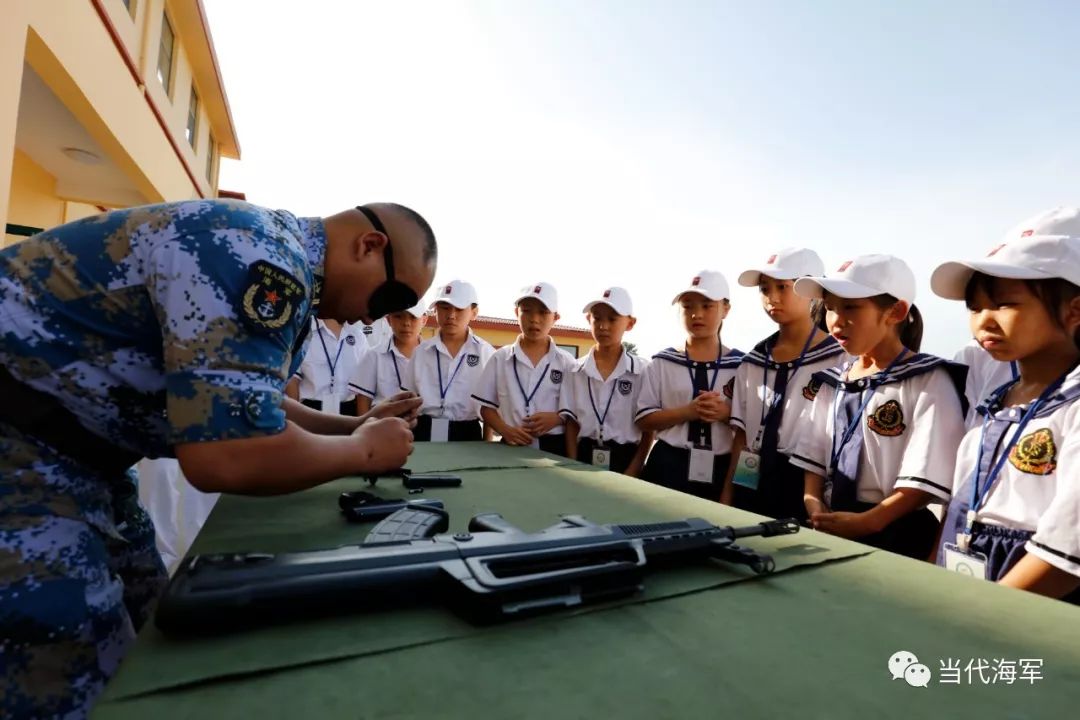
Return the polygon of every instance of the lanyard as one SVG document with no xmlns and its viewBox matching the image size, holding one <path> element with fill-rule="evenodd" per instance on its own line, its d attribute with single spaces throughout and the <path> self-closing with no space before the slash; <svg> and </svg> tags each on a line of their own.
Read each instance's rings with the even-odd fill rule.
<svg viewBox="0 0 1080 720">
<path fill-rule="evenodd" d="M 1014 360 L 1010 362 L 1010 367 L 1012 379 L 1015 380 L 1019 378 L 1019 373 L 1018 366 L 1017 362 Z"/>
<path fill-rule="evenodd" d="M 460 351 L 461 355 L 455 368 L 444 388 L 443 381 L 443 376 L 441 368 L 441 354 L 436 346 L 435 352 L 440 390 L 440 394 L 441 406 L 445 405 L 445 399 L 448 392 L 461 367 L 466 355 L 464 346 Z M 395 369 L 396 367 L 396 358 L 395 360 Z"/>
<path fill-rule="evenodd" d="M 318 328 L 318 334 L 330 371 L 330 388 L 332 393 L 334 391 L 336 367 L 338 363 L 344 344 L 340 335 L 338 341 L 337 352 L 335 357 L 332 361 L 323 335 L 322 328 Z"/>
<path fill-rule="evenodd" d="M 525 388 L 521 381 L 518 371 L 517 366 L 518 365 L 516 355 L 512 355 L 512 362 L 513 372 L 518 386 L 525 403 L 525 410 L 527 414 L 531 414 L 531 402 L 536 393 L 546 377 L 550 362 L 545 365 L 537 382 L 530 393 L 526 394 Z"/>
<path fill-rule="evenodd" d="M 389 351 L 393 364 L 398 384 L 399 390 L 406 390 L 402 382 L 398 364 L 396 358 L 396 353 L 392 347 Z M 440 382 L 441 380 L 441 364 L 440 366 Z M 436 352 L 438 354 L 437 349 Z"/>
<path fill-rule="evenodd" d="M 599 430 L 599 441 L 602 446 L 603 438 L 604 424 L 609 413 L 614 395 L 615 395 L 618 383 L 618 378 L 614 378 L 608 400 L 603 415 L 600 414 L 594 399 L 592 388 L 592 378 L 587 376 L 588 389 L 589 397 L 593 412 L 598 422 Z"/>
<path fill-rule="evenodd" d="M 990 413 L 984 421 L 980 435 L 980 444 L 975 472 L 972 482 L 972 501 L 966 517 L 965 534 L 971 535 L 977 512 L 988 496 L 1011 451 L 1021 436 L 1024 429 L 1039 409 L 1062 384 L 1072 370 L 1070 369 L 1047 387 L 1027 409 L 1023 415 L 1010 439 L 1002 450 L 999 457 L 988 473 L 984 482 L 980 483 L 980 477 L 984 451 L 986 431 L 993 418 Z"/>
<path fill-rule="evenodd" d="M 716 361 L 716 366 L 708 390 L 712 391 L 715 387 L 720 368 L 720 362 L 723 356 L 723 347 L 721 344 Z M 686 366 L 691 380 L 692 397 L 696 397 L 696 382 L 690 358 L 688 348 L 685 351 L 687 362 Z"/>
<path fill-rule="evenodd" d="M 837 461 L 843 448 L 851 438 L 861 422 L 863 414 L 867 408 L 873 396 L 877 385 L 873 379 L 877 376 L 884 377 L 909 353 L 905 347 L 882 372 L 875 376 L 870 378 L 867 389 L 869 391 L 860 406 L 858 412 L 854 415 L 842 436 L 839 444 L 833 449 L 830 464 L 830 469 L 836 469 Z M 833 404 L 834 433 L 839 406 L 838 400 L 841 394 L 837 392 L 834 397 Z"/>
<path fill-rule="evenodd" d="M 771 348 L 766 346 L 765 366 L 763 372 L 763 393 L 761 413 L 760 428 L 763 429 L 767 421 L 779 408 L 783 404 L 784 393 L 774 393 L 772 402 L 766 405 L 765 400 L 769 389 L 768 380 L 768 367 L 771 361 Z M 788 385 L 800 368 L 805 356 L 816 333 L 815 327 L 808 337 L 797 360 L 794 364 L 788 379 Z"/>
</svg>

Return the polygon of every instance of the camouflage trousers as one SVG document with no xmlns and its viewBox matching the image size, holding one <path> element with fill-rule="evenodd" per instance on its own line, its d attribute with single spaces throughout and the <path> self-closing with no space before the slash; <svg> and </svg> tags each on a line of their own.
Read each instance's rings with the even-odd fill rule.
<svg viewBox="0 0 1080 720">
<path fill-rule="evenodd" d="M 125 655 L 168 579 L 155 545 L 154 525 L 138 503 L 132 474 L 108 482 L 96 473 L 63 456 L 37 440 L 0 423 L 0 718 L 84 718 Z"/>
</svg>

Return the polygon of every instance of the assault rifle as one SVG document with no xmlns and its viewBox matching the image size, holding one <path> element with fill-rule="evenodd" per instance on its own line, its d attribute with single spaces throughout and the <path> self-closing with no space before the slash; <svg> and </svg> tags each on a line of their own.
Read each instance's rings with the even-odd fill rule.
<svg viewBox="0 0 1080 720">
<path fill-rule="evenodd" d="M 226 630 L 255 623 L 282 622 L 298 615 L 309 617 L 311 612 L 350 612 L 363 606 L 396 607 L 406 602 L 443 600 L 475 622 L 485 622 L 629 595 L 641 590 L 647 562 L 717 559 L 747 565 L 759 574 L 771 572 L 776 565 L 771 557 L 734 544 L 739 537 L 788 535 L 800 529 L 796 520 L 774 520 L 747 527 L 718 527 L 698 518 L 647 524 L 597 525 L 580 516 L 564 516 L 558 524 L 536 533 L 524 533 L 495 513 L 473 516 L 466 533 L 446 534 L 449 518 L 443 509 L 410 505 L 379 523 L 363 545 L 305 552 L 196 555 L 185 559 L 172 579 L 157 609 L 156 624 L 163 632 L 181 634 Z"/>
</svg>

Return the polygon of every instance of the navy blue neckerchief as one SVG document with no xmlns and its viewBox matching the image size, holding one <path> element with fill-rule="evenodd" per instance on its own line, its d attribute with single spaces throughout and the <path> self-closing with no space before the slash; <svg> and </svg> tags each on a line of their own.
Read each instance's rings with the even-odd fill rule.
<svg viewBox="0 0 1080 720">
<path fill-rule="evenodd" d="M 837 412 L 835 419 L 830 457 L 836 458 L 836 463 L 831 463 L 827 484 L 831 489 L 830 508 L 835 511 L 849 511 L 856 509 L 859 464 L 863 443 L 863 433 L 857 429 L 844 446 L 838 447 L 842 439 L 840 434 L 855 418 L 863 401 L 862 393 L 866 391 L 875 392 L 878 388 L 921 375 L 941 367 L 948 373 L 960 402 L 962 414 L 966 415 L 968 403 L 965 394 L 967 367 L 933 355 L 908 353 L 904 359 L 889 370 L 852 381 L 843 381 L 843 375 L 850 363 L 843 368 L 833 368 L 813 374 L 813 379 L 833 387 L 836 394 L 835 405 Z"/>
<path fill-rule="evenodd" d="M 731 349 L 715 361 L 701 362 L 690 360 L 685 352 L 670 347 L 653 356 L 653 360 L 660 360 L 673 363 L 688 369 L 693 377 L 690 400 L 697 396 L 700 392 L 708 389 L 708 373 L 712 372 L 718 375 L 721 369 L 737 369 L 744 356 L 740 350 Z M 704 449 L 711 449 L 711 433 L 710 424 L 699 421 L 688 422 L 688 439 L 693 446 Z"/>
</svg>

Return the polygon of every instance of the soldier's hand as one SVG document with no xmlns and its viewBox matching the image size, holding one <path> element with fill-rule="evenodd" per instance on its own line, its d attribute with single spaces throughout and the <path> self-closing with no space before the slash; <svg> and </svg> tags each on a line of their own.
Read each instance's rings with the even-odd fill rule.
<svg viewBox="0 0 1080 720">
<path fill-rule="evenodd" d="M 358 447 L 362 455 L 361 466 L 356 471 L 372 475 L 393 471 L 403 467 L 413 450 L 413 435 L 408 423 L 399 417 L 368 420 L 351 433 L 358 441 Z"/>
<path fill-rule="evenodd" d="M 373 406 L 366 415 L 365 419 L 378 418 L 400 417 L 410 424 L 410 427 L 414 426 L 422 404 L 422 398 L 415 393 L 406 391 L 396 394 Z"/>
</svg>

